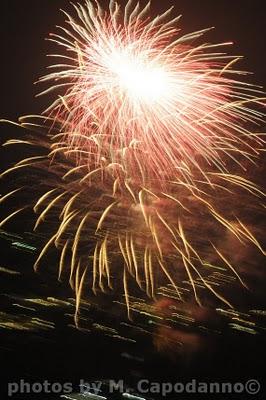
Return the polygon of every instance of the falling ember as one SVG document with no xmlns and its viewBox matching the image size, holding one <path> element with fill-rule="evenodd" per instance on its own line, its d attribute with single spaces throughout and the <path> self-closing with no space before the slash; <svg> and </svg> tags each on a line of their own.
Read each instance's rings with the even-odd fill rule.
<svg viewBox="0 0 266 400">
<path fill-rule="evenodd" d="M 123 13 L 118 4 L 111 0 L 108 11 L 104 11 L 99 5 L 86 1 L 84 5 L 74 5 L 77 15 L 76 20 L 67 14 L 67 26 L 61 28 L 62 34 L 53 34 L 50 39 L 65 50 L 53 56 L 64 60 L 61 64 L 51 66 L 54 71 L 39 80 L 52 85 L 42 93 L 57 92 L 58 96 L 37 121 L 31 118 L 21 118 L 21 126 L 28 128 L 48 124 L 48 134 L 33 137 L 24 143 L 43 147 L 48 154 L 23 160 L 2 175 L 29 168 L 34 185 L 38 186 L 38 174 L 44 170 L 47 174 L 47 180 L 37 192 L 35 202 L 13 212 L 2 221 L 2 225 L 27 207 L 32 207 L 37 215 L 35 230 L 50 216 L 59 223 L 36 261 L 36 268 L 45 253 L 54 245 L 61 251 L 59 275 L 69 271 L 70 282 L 77 295 L 77 312 L 85 283 L 91 285 L 93 291 L 111 289 L 117 269 L 121 268 L 126 302 L 130 310 L 129 282 L 131 278 L 151 297 L 155 297 L 158 284 L 164 277 L 175 289 L 181 299 L 178 284 L 181 270 L 185 272 L 198 303 L 198 281 L 223 302 L 230 304 L 208 280 L 204 271 L 217 265 L 227 269 L 244 285 L 236 267 L 219 246 L 218 235 L 231 233 L 240 243 L 250 243 L 264 254 L 260 243 L 242 219 L 245 199 L 250 198 L 261 206 L 263 192 L 246 178 L 246 164 L 254 165 L 264 143 L 262 134 L 250 132 L 248 126 L 256 126 L 263 121 L 264 115 L 260 110 L 265 102 L 261 90 L 241 80 L 244 73 L 233 68 L 237 59 L 219 50 L 228 43 L 216 45 L 195 43 L 208 29 L 181 36 L 177 24 L 179 17 L 171 19 L 171 9 L 154 19 L 149 17 L 149 4 L 143 8 L 129 0 Z M 33 186 L 26 181 L 22 186 L 11 191 L 2 200 Z M 233 213 L 230 208 L 234 205 L 236 193 L 241 193 L 242 202 Z M 13 140 L 7 144 L 21 143 Z"/>
</svg>

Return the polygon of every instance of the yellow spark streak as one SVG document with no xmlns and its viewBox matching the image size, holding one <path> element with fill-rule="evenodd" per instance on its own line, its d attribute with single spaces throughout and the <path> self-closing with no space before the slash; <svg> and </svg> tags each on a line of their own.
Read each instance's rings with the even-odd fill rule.
<svg viewBox="0 0 266 400">
<path fill-rule="evenodd" d="M 130 245 L 128 237 L 128 233 L 126 233 L 126 237 L 125 241 L 126 247 L 126 252 L 128 261 L 129 271 L 132 276 L 133 273 L 132 260 L 130 248 Z"/>
<path fill-rule="evenodd" d="M 118 178 L 114 181 L 113 186 L 113 194 L 112 192 L 113 198 L 115 196 L 119 185 L 119 178 Z"/>
<path fill-rule="evenodd" d="M 163 259 L 163 255 L 161 247 L 159 242 L 159 238 L 158 237 L 156 228 L 154 223 L 151 222 L 150 224 L 151 226 L 151 232 L 153 236 L 158 250 L 160 255 L 160 258 Z"/>
<path fill-rule="evenodd" d="M 136 253 L 135 254 L 134 241 L 132 235 L 131 236 L 130 241 L 130 245 L 132 257 L 135 270 L 135 273 L 136 281 L 140 288 L 143 289 L 139 276 L 138 265 Z"/>
<path fill-rule="evenodd" d="M 101 167 L 94 170 L 91 171 L 83 177 L 80 181 L 81 183 L 83 182 L 94 175 L 95 174 L 99 173 L 97 172 L 102 172 L 102 168 Z"/>
<path fill-rule="evenodd" d="M 99 286 L 102 292 L 106 292 L 105 291 L 103 283 L 103 276 L 105 276 L 105 268 L 103 256 L 103 242 L 100 247 L 99 256 Z"/>
<path fill-rule="evenodd" d="M 158 256 L 157 259 L 157 260 L 161 268 L 175 289 L 176 292 L 180 300 L 182 300 L 182 298 L 180 292 L 177 287 L 174 281 L 169 273 L 165 267 L 162 262 L 159 258 Z"/>
<path fill-rule="evenodd" d="M 263 249 L 260 244 L 254 236 L 242 222 L 237 218 L 237 220 L 241 226 L 244 230 L 244 231 L 239 229 L 239 231 L 253 243 L 257 246 L 264 256 L 266 253 Z"/>
<path fill-rule="evenodd" d="M 15 166 L 10 168 L 3 172 L 0 176 L 0 178 L 2 178 L 8 174 L 12 172 L 16 171 L 20 169 L 25 168 L 32 165 L 31 163 L 29 164 L 21 165 L 17 166 L 19 165 L 15 165 Z"/>
<path fill-rule="evenodd" d="M 70 192 L 66 191 L 62 193 L 50 202 L 49 204 L 40 215 L 38 218 L 34 227 L 34 231 L 36 230 L 41 222 L 42 221 L 44 221 L 46 214 L 50 211 L 52 207 L 54 207 L 59 200 L 64 196 Z"/>
<path fill-rule="evenodd" d="M 149 250 L 148 246 L 145 247 L 144 256 L 144 268 L 145 276 L 146 288 L 146 292 L 149 297 L 151 297 L 150 284 L 149 273 L 149 269 L 148 258 Z"/>
<path fill-rule="evenodd" d="M 223 173 L 224 174 L 216 173 L 210 173 L 210 175 L 218 176 L 220 178 L 224 180 L 234 184 L 241 187 L 246 190 L 252 194 L 256 196 L 261 195 L 265 198 L 266 194 L 255 185 L 255 184 L 248 180 L 240 176 L 236 175 L 227 174 Z"/>
<path fill-rule="evenodd" d="M 72 211 L 71 213 L 70 210 L 74 202 L 83 191 L 82 189 L 81 191 L 80 191 L 74 195 L 68 200 L 64 206 L 60 215 L 59 218 L 63 218 L 61 217 L 65 218 L 69 217 L 67 216 L 74 212 Z"/>
<path fill-rule="evenodd" d="M 4 146 L 20 144 L 33 145 L 34 147 L 34 143 L 30 142 L 30 141 L 15 139 L 11 139 L 7 141 L 3 144 L 2 143 L 3 148 Z M 11 124 L 18 125 L 16 126 L 22 127 L 18 124 L 14 123 L 11 121 L 6 121 L 9 122 Z"/>
<path fill-rule="evenodd" d="M 76 297 L 76 306 L 75 319 L 75 323 L 77 327 L 78 325 L 78 319 L 80 304 L 82 295 L 82 291 L 84 286 L 84 282 L 86 277 L 87 271 L 87 267 L 86 267 L 83 273 L 78 285 L 77 284 Z"/>
<path fill-rule="evenodd" d="M 128 316 L 129 320 L 132 320 L 130 312 L 130 305 L 128 289 L 127 277 L 127 273 L 126 268 L 124 268 L 123 279 L 124 291 L 126 303 Z"/>
<path fill-rule="evenodd" d="M 172 244 L 181 256 L 182 258 L 183 264 L 187 273 L 190 282 L 192 286 L 195 298 L 198 304 L 201 305 L 201 303 L 198 297 L 197 292 L 193 278 L 193 277 L 190 271 L 188 264 L 195 270 L 196 269 L 194 266 L 181 250 L 177 246 L 174 242 L 171 242 Z"/>
<path fill-rule="evenodd" d="M 169 225 L 160 214 L 156 209 L 156 213 L 158 217 L 167 229 L 172 235 L 175 240 L 176 240 L 176 236 L 174 232 Z"/>
<path fill-rule="evenodd" d="M 96 233 L 102 228 L 102 225 L 105 219 L 112 208 L 117 204 L 118 204 L 118 201 L 114 201 L 116 202 L 111 203 L 105 210 L 102 214 L 97 226 Z"/>
<path fill-rule="evenodd" d="M 65 243 L 60 256 L 59 269 L 58 276 L 58 280 L 61 281 L 61 277 L 64 269 L 65 264 L 65 260 L 67 248 L 69 244 L 69 240 L 68 239 Z"/>
<path fill-rule="evenodd" d="M 52 236 L 43 248 L 36 261 L 34 265 L 34 270 L 37 271 L 39 264 L 40 261 L 44 255 L 47 251 L 51 244 L 55 241 L 57 234 L 56 234 Z"/>
<path fill-rule="evenodd" d="M 23 186 L 8 193 L 2 197 L 0 199 L 0 204 L 3 203 L 3 202 L 14 194 L 17 193 L 17 192 L 22 190 L 25 186 Z"/>
<path fill-rule="evenodd" d="M 94 250 L 93 261 L 93 280 L 92 289 L 95 295 L 96 295 L 96 286 L 97 270 L 98 252 L 99 243 L 97 242 Z"/>
<path fill-rule="evenodd" d="M 229 302 L 222 296 L 212 288 L 212 287 L 204 278 L 199 272 L 198 270 L 191 262 L 173 243 L 173 244 L 176 248 L 181 254 L 183 261 L 185 260 L 192 268 L 197 274 L 200 278 L 204 285 L 206 287 L 218 298 L 223 302 L 229 306 L 230 308 L 234 308 L 230 302 Z M 201 304 L 200 301 L 199 304 Z"/>
<path fill-rule="evenodd" d="M 73 211 L 65 218 L 64 218 L 60 225 L 56 235 L 57 237 L 55 242 L 57 246 L 59 242 L 61 238 L 61 237 L 65 231 L 67 227 L 70 223 L 80 212 L 81 211 Z"/>
<path fill-rule="evenodd" d="M 178 230 L 180 238 L 181 238 L 185 248 L 188 258 L 190 259 L 189 247 L 188 245 L 189 243 L 186 238 L 184 232 L 180 219 L 178 219 Z"/>
<path fill-rule="evenodd" d="M 145 211 L 145 207 L 143 197 L 143 191 L 142 189 L 139 193 L 139 198 L 141 210 L 144 217 L 145 222 L 147 226 L 148 228 L 149 226 L 148 219 L 147 215 Z"/>
<path fill-rule="evenodd" d="M 181 203 L 183 202 L 181 202 L 175 198 L 175 197 L 163 192 L 162 193 L 163 195 L 168 198 L 172 200 L 178 204 L 185 210 L 190 213 L 192 212 L 186 207 Z"/>
<path fill-rule="evenodd" d="M 62 179 L 66 179 L 69 176 L 80 170 L 84 168 L 88 168 L 88 166 L 86 165 L 80 165 L 82 166 L 78 166 L 71 169 L 62 177 Z"/>
<path fill-rule="evenodd" d="M 126 264 L 128 270 L 130 270 L 128 257 L 127 254 L 127 253 L 123 246 L 122 241 L 120 234 L 118 234 L 118 241 L 121 252 L 123 256 L 123 258 Z"/>
<path fill-rule="evenodd" d="M 38 210 L 38 206 L 41 205 L 42 202 L 47 199 L 50 195 L 51 194 L 58 190 L 56 187 L 55 189 L 53 189 L 47 192 L 42 196 L 40 197 L 34 207 L 34 212 L 36 213 Z"/>
<path fill-rule="evenodd" d="M 149 278 L 151 286 L 151 296 L 154 300 L 155 298 L 155 289 L 154 276 L 153 272 L 152 257 L 152 253 L 151 249 L 149 249 L 148 256 L 148 266 Z"/>
<path fill-rule="evenodd" d="M 231 232 L 236 236 L 240 243 L 244 244 L 239 234 L 240 233 L 242 232 L 238 229 L 234 227 L 234 225 L 221 216 L 218 212 L 215 211 L 213 207 L 210 209 L 211 213 L 217 221 L 218 221 L 224 226 Z"/>
<path fill-rule="evenodd" d="M 36 156 L 34 157 L 26 158 L 20 161 L 15 165 L 18 166 L 24 166 L 25 164 L 28 165 L 34 165 L 38 163 L 29 163 L 29 161 L 40 160 L 40 159 L 45 160 L 46 160 L 46 156 Z"/>
<path fill-rule="evenodd" d="M 110 272 L 108 257 L 107 248 L 107 236 L 104 240 L 102 247 L 103 247 L 103 260 L 105 267 L 105 271 L 106 271 L 108 287 L 111 289 L 113 288 L 112 286 Z"/>
<path fill-rule="evenodd" d="M 135 204 L 137 204 L 137 200 L 135 195 L 133 191 L 129 185 L 126 179 L 125 181 L 125 185 L 132 197 L 133 197 Z"/>
<path fill-rule="evenodd" d="M 11 219 L 16 215 L 27 208 L 27 206 L 23 207 L 17 210 L 10 214 L 10 215 L 0 222 L 0 228 L 4 225 Z"/>
<path fill-rule="evenodd" d="M 227 70 L 234 64 L 238 62 L 238 61 L 244 57 L 241 56 L 239 56 L 235 58 L 228 62 L 222 70 L 220 71 L 219 75 L 222 76 L 225 72 L 229 72 Z"/>
<path fill-rule="evenodd" d="M 248 289 L 247 285 L 245 284 L 237 272 L 234 268 L 225 257 L 213 244 L 212 245 L 216 252 L 219 256 L 224 262 L 233 272 L 237 277 L 243 286 L 247 289 Z"/>
<path fill-rule="evenodd" d="M 89 213 L 88 211 L 81 221 L 76 232 L 73 242 L 72 249 L 71 269 L 71 271 L 69 281 L 71 285 L 71 288 L 73 285 L 73 275 L 75 268 L 76 263 L 77 253 L 80 237 L 80 235 L 85 223 L 86 223 L 87 219 L 90 215 L 90 211 Z"/>
</svg>

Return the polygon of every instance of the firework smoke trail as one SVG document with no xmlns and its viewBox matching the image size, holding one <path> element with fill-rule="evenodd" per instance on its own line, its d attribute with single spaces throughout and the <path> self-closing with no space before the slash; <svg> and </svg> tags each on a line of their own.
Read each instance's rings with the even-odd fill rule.
<svg viewBox="0 0 266 400">
<path fill-rule="evenodd" d="M 195 280 L 199 280 L 222 301 L 231 305 L 207 280 L 202 271 L 211 266 L 205 251 L 215 254 L 218 264 L 229 269 L 244 284 L 234 266 L 214 242 L 214 232 L 223 229 L 236 237 L 240 244 L 250 242 L 263 252 L 259 243 L 249 228 L 237 214 L 224 212 L 220 199 L 232 205 L 234 192 L 240 192 L 244 199 L 248 196 L 261 202 L 263 194 L 257 186 L 245 178 L 246 163 L 254 164 L 263 144 L 262 135 L 251 133 L 245 126 L 260 124 L 264 116 L 259 109 L 264 101 L 261 90 L 240 80 L 243 72 L 232 69 L 238 58 L 228 56 L 220 51 L 222 45 L 194 44 L 207 30 L 181 36 L 176 26 L 179 18 L 170 19 L 171 9 L 154 19 L 149 18 L 149 4 L 143 8 L 129 0 L 123 12 L 117 3 L 111 0 L 108 12 L 103 10 L 98 3 L 86 1 L 84 5 L 74 5 L 77 15 L 76 20 L 66 13 L 67 26 L 60 28 L 61 33 L 52 35 L 50 39 L 64 49 L 63 54 L 53 56 L 62 59 L 62 63 L 49 67 L 54 70 L 39 81 L 50 83 L 50 87 L 41 93 L 58 92 L 57 98 L 47 109 L 42 117 L 25 117 L 19 122 L 23 127 L 37 130 L 48 125 L 48 134 L 36 134 L 27 141 L 11 140 L 7 144 L 25 144 L 45 148 L 45 154 L 21 161 L 2 175 L 29 169 L 33 181 L 40 183 L 34 203 L 27 206 L 33 208 L 37 215 L 35 230 L 47 219 L 54 232 L 35 263 L 36 269 L 44 255 L 54 244 L 61 252 L 59 276 L 68 270 L 71 285 L 76 293 L 78 310 L 85 283 L 91 285 L 94 292 L 111 288 L 121 260 L 124 265 L 122 278 L 128 310 L 130 308 L 128 287 L 130 276 L 151 298 L 156 295 L 158 271 L 174 286 L 179 296 L 178 279 L 181 268 L 186 272 L 196 299 L 200 303 Z M 3 201 L 18 193 L 27 191 L 30 183 L 26 182 L 2 198 Z M 200 237 L 195 239 L 195 227 L 199 214 L 205 221 Z M 25 208 L 26 206 L 9 214 L 0 225 L 3 225 Z M 241 174 L 230 171 L 232 165 L 241 170 Z M 43 170 L 48 178 L 42 179 Z"/>
</svg>

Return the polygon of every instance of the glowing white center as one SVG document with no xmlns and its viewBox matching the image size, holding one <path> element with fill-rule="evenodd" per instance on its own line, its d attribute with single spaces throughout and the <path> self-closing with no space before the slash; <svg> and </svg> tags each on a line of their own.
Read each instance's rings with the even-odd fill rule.
<svg viewBox="0 0 266 400">
<path fill-rule="evenodd" d="M 138 100 L 148 102 L 159 101 L 166 93 L 168 84 L 167 81 L 167 75 L 162 67 L 152 65 L 152 63 L 146 62 L 140 58 L 134 56 L 125 51 L 117 51 L 112 54 L 109 60 L 108 66 L 117 78 L 118 84 L 122 89 L 126 90 L 131 97 Z"/>
</svg>

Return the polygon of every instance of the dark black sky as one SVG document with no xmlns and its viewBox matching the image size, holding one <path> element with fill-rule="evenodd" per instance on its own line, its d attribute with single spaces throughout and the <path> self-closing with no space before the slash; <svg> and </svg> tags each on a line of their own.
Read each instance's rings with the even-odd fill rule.
<svg viewBox="0 0 266 400">
<path fill-rule="evenodd" d="M 41 75 L 45 73 L 45 67 L 49 61 L 45 55 L 51 51 L 51 43 L 44 40 L 50 32 L 55 31 L 55 25 L 64 23 L 64 16 L 60 11 L 60 7 L 70 11 L 72 8 L 68 0 L 1 0 L 1 76 L 0 118 L 16 119 L 21 115 L 36 113 L 40 113 L 48 102 L 46 98 L 34 99 L 39 87 L 32 84 Z M 207 34 L 206 40 L 211 42 L 234 41 L 235 45 L 231 50 L 232 54 L 240 54 L 246 56 L 241 66 L 255 73 L 251 79 L 255 83 L 266 85 L 265 72 L 266 68 L 265 45 L 266 28 L 265 23 L 265 0 L 152 0 L 154 14 L 174 5 L 176 14 L 182 14 L 181 27 L 184 33 L 207 27 L 213 26 L 217 28 Z M 1 141 L 8 135 L 6 127 L 1 137 Z M 125 4 L 125 0 L 119 1 Z M 108 0 L 103 0 L 104 4 Z"/>
</svg>

